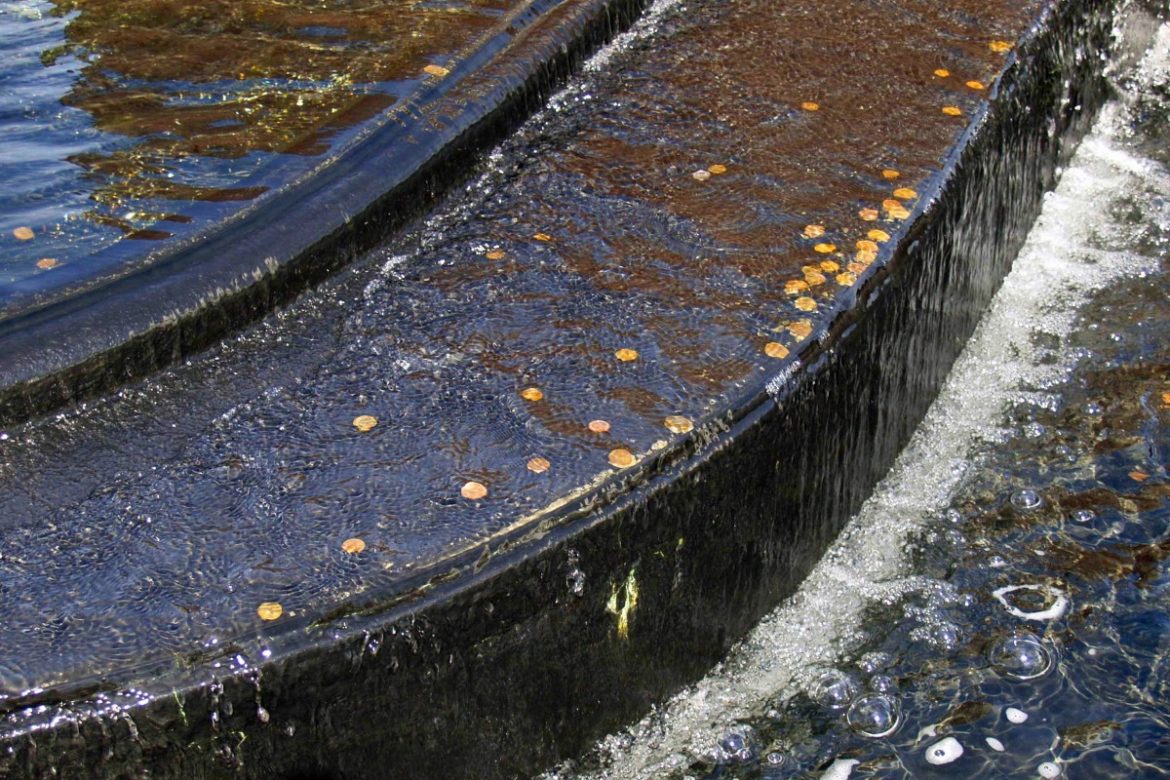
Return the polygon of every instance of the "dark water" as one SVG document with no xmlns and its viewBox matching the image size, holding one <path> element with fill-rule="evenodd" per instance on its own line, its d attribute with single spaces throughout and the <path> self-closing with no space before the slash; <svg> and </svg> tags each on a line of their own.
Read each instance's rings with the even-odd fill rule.
<svg viewBox="0 0 1170 780">
<path fill-rule="evenodd" d="M 660 5 L 647 37 L 616 47 L 485 164 L 482 175 L 412 233 L 376 249 L 347 274 L 207 355 L 108 397 L 0 435 L 1 656 L 0 694 L 132 677 L 146 665 L 256 655 L 346 630 L 345 614 L 428 582 L 452 556 L 553 513 L 564 499 L 618 489 L 645 465 L 726 424 L 727 414 L 782 379 L 879 267 L 935 190 L 944 160 L 984 103 L 1009 55 L 994 42 L 1017 40 L 1040 3 L 906 0 L 876 4 L 746 0 Z M 150 137 L 130 134 L 101 153 L 115 169 Z M 248 122 L 222 131 L 243 146 L 272 137 Z M 332 36 L 331 23 L 297 30 L 296 41 Z M 278 63 L 284 38 L 258 34 Z M 363 553 L 344 551 L 350 538 L 364 541 Z M 198 186 L 242 187 L 213 177 Z M 181 58 L 168 73 L 195 65 Z"/>
<path fill-rule="evenodd" d="M 510 15 L 527 4 L 510 0 L 311 2 L 100 0 L 25 0 L 0 4 L 0 234 L 0 306 L 10 288 L 49 290 L 71 279 L 101 276 L 153 245 L 199 230 L 314 169 L 397 103 L 435 77 L 423 69 L 449 66 L 507 24 Z"/>
<path fill-rule="evenodd" d="M 1170 773 L 1170 338 L 1170 26 L 1162 26 L 1155 48 L 1137 71 L 1115 73 L 1119 95 L 1070 165 L 999 296 L 909 449 L 797 595 L 770 617 L 708 678 L 626 732 L 608 737 L 585 763 L 548 774 L 546 778 L 740 778 L 981 777 L 1158 778 Z"/>
</svg>

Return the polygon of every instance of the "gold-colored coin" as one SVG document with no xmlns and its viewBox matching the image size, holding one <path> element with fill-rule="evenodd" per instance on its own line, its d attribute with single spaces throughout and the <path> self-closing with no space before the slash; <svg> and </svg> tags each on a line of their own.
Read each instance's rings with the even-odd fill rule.
<svg viewBox="0 0 1170 780">
<path fill-rule="evenodd" d="M 781 359 L 785 358 L 789 355 L 789 351 L 782 343 L 772 341 L 765 344 L 764 351 L 767 356 L 776 359 Z"/>
<path fill-rule="evenodd" d="M 605 433 L 609 431 L 611 427 L 609 422 L 601 419 L 593 419 L 587 425 L 589 430 L 596 433 Z"/>
<path fill-rule="evenodd" d="M 353 427 L 362 432 L 367 432 L 373 429 L 378 423 L 377 419 L 371 415 L 361 415 L 354 418 L 352 422 Z"/>
<path fill-rule="evenodd" d="M 534 387 L 529 387 L 524 389 L 520 393 L 521 397 L 528 401 L 535 402 L 542 400 L 543 396 L 542 391 Z"/>
<path fill-rule="evenodd" d="M 463 497 L 469 500 L 478 500 L 484 498 L 488 492 L 486 486 L 481 483 L 474 481 L 468 481 L 462 487 L 460 492 Z"/>
<path fill-rule="evenodd" d="M 619 361 L 626 362 L 631 362 L 637 360 L 639 354 L 636 350 L 628 348 L 622 348 L 615 351 L 615 356 Z"/>
<path fill-rule="evenodd" d="M 260 618 L 265 621 L 274 621 L 281 617 L 283 613 L 283 606 L 277 602 L 262 602 L 257 609 L 257 613 Z"/>
<path fill-rule="evenodd" d="M 635 464 L 637 459 L 629 450 L 622 448 L 612 450 L 609 454 L 608 460 L 611 465 L 618 468 L 626 468 Z"/>
<path fill-rule="evenodd" d="M 531 471 L 538 474 L 546 472 L 551 466 L 550 461 L 542 457 L 534 457 L 527 462 L 526 467 Z"/>
<path fill-rule="evenodd" d="M 341 549 L 346 553 L 351 554 L 358 554 L 364 551 L 367 545 L 364 540 L 355 537 L 344 540 L 341 545 Z"/>
<path fill-rule="evenodd" d="M 664 424 L 667 429 L 676 434 L 684 434 L 693 430 L 693 424 L 691 420 L 686 417 L 677 415 L 672 415 L 664 418 Z"/>
</svg>

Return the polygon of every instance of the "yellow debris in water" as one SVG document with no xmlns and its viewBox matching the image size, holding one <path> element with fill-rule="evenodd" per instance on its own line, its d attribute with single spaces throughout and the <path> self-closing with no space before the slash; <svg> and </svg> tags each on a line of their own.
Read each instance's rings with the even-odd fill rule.
<svg viewBox="0 0 1170 780">
<path fill-rule="evenodd" d="M 1011 50 L 1012 46 L 1009 42 L 999 40 L 995 40 L 988 43 L 989 47 L 993 52 L 1000 53 L 1005 53 Z"/>
<path fill-rule="evenodd" d="M 542 400 L 543 396 L 542 391 L 534 387 L 529 387 L 524 389 L 520 393 L 521 397 L 526 400 L 534 402 Z"/>
<path fill-rule="evenodd" d="M 835 244 L 829 243 L 819 243 L 814 246 L 814 250 L 819 253 L 826 254 L 836 251 L 836 248 Z"/>
<path fill-rule="evenodd" d="M 965 83 L 968 88 L 975 90 L 981 90 L 985 89 L 985 85 L 981 82 L 974 80 L 970 80 Z"/>
<path fill-rule="evenodd" d="M 798 340 L 806 339 L 812 332 L 812 324 L 810 320 L 802 319 L 788 325 L 786 330 Z"/>
<path fill-rule="evenodd" d="M 617 448 L 610 452 L 608 458 L 609 463 L 615 467 L 620 468 L 626 468 L 636 463 L 636 458 L 629 450 L 622 448 Z"/>
<path fill-rule="evenodd" d="M 533 238 L 538 241 L 546 242 L 550 242 L 552 240 L 551 236 L 543 232 L 539 232 L 534 234 Z"/>
<path fill-rule="evenodd" d="M 797 294 L 809 290 L 809 285 L 806 281 L 800 280 L 788 280 L 785 285 L 785 292 L 790 295 Z"/>
<path fill-rule="evenodd" d="M 664 418 L 664 426 L 673 433 L 680 434 L 684 434 L 693 430 L 693 424 L 691 420 L 685 416 L 675 415 L 671 415 Z"/>
<path fill-rule="evenodd" d="M 257 613 L 260 618 L 265 621 L 274 621 L 281 617 L 283 613 L 283 608 L 281 604 L 277 602 L 262 602 L 257 609 Z"/>
<path fill-rule="evenodd" d="M 816 310 L 817 306 L 816 302 L 813 298 L 805 296 L 796 299 L 794 303 L 797 309 L 802 311 L 809 312 Z"/>
<path fill-rule="evenodd" d="M 888 233 L 879 229 L 875 229 L 868 231 L 867 236 L 870 239 L 877 242 L 883 242 L 888 241 L 890 237 Z"/>
<path fill-rule="evenodd" d="M 941 78 L 945 78 L 950 76 L 950 71 L 944 68 L 939 68 L 934 70 L 934 75 Z"/>
<path fill-rule="evenodd" d="M 709 166 L 708 171 L 712 174 L 719 175 L 723 174 L 727 172 L 727 167 L 722 164 L 717 163 Z"/>
<path fill-rule="evenodd" d="M 550 461 L 542 457 L 534 457 L 527 462 L 526 467 L 531 471 L 538 474 L 546 472 L 550 468 L 551 464 Z"/>
<path fill-rule="evenodd" d="M 609 431 L 611 427 L 609 422 L 601 419 L 593 419 L 587 425 L 589 430 L 596 433 L 604 433 Z"/>
<path fill-rule="evenodd" d="M 367 432 L 373 429 L 378 423 L 377 419 L 371 415 L 360 415 L 353 419 L 352 424 L 359 432 Z"/>
<path fill-rule="evenodd" d="M 469 500 L 478 500 L 484 498 L 488 492 L 486 486 L 481 483 L 474 481 L 468 481 L 462 487 L 460 492 L 463 497 Z"/>
<path fill-rule="evenodd" d="M 818 111 L 820 107 L 816 102 L 808 101 L 801 103 L 801 108 L 807 111 Z"/>
<path fill-rule="evenodd" d="M 898 171 L 891 169 L 882 169 L 882 177 L 888 180 L 893 180 L 899 178 L 900 174 Z"/>
<path fill-rule="evenodd" d="M 962 112 L 960 108 L 955 106 L 945 106 L 940 110 L 945 114 L 951 116 L 961 116 Z"/>
<path fill-rule="evenodd" d="M 917 197 L 916 191 L 910 188 L 903 187 L 894 190 L 892 194 L 897 198 L 903 200 L 911 200 Z"/>
<path fill-rule="evenodd" d="M 636 350 L 628 348 L 620 348 L 615 353 L 615 357 L 620 361 L 625 362 L 629 362 L 637 360 L 639 354 Z"/>
<path fill-rule="evenodd" d="M 346 553 L 351 554 L 358 554 L 364 551 L 367 545 L 362 539 L 354 537 L 344 540 L 341 545 L 341 549 Z"/>
<path fill-rule="evenodd" d="M 32 229 L 26 226 L 21 226 L 16 228 L 12 231 L 12 235 L 19 240 L 25 241 L 33 239 L 35 235 Z"/>
<path fill-rule="evenodd" d="M 824 226 L 817 224 L 810 224 L 805 227 L 802 233 L 803 236 L 810 239 L 822 236 L 825 232 Z"/>
<path fill-rule="evenodd" d="M 863 251 L 874 252 L 878 251 L 878 246 L 875 241 L 867 239 L 860 239 L 855 243 L 856 249 Z"/>
<path fill-rule="evenodd" d="M 856 281 L 856 275 L 851 272 L 843 272 L 835 277 L 836 282 L 841 286 L 845 287 L 852 286 Z"/>
<path fill-rule="evenodd" d="M 424 67 L 423 70 L 427 74 L 441 78 L 447 76 L 451 72 L 447 68 L 437 65 L 431 64 Z"/>
<path fill-rule="evenodd" d="M 827 273 L 836 273 L 840 268 L 839 264 L 835 261 L 831 260 L 824 260 L 819 265 L 821 270 Z"/>
<path fill-rule="evenodd" d="M 51 269 L 60 265 L 59 261 L 54 258 L 42 258 L 36 262 L 36 267 L 43 270 Z"/>
<path fill-rule="evenodd" d="M 498 249 L 494 249 L 486 253 L 485 257 L 490 260 L 501 260 L 505 258 L 506 254 L 503 250 Z"/>
<path fill-rule="evenodd" d="M 765 344 L 764 349 L 765 354 L 769 357 L 777 359 L 783 359 L 789 355 L 789 350 L 782 343 L 772 341 Z"/>
<path fill-rule="evenodd" d="M 876 209 L 870 208 L 863 208 L 859 210 L 858 214 L 861 219 L 865 221 L 875 221 L 879 218 L 879 213 Z"/>
</svg>

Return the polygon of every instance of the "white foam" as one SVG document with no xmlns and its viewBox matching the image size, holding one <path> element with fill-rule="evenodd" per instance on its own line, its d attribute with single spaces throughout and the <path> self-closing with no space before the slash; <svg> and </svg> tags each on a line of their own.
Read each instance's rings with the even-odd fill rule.
<svg viewBox="0 0 1170 780">
<path fill-rule="evenodd" d="M 728 726 L 804 688 L 861 640 L 857 633 L 863 610 L 877 602 L 891 603 L 909 593 L 936 587 L 937 583 L 908 572 L 907 540 L 947 503 L 969 466 L 969 454 L 979 442 L 1002 440 L 1009 432 L 1001 423 L 1004 409 L 1012 402 L 1047 397 L 1046 391 L 1067 375 L 1077 356 L 1069 349 L 1056 356 L 1036 345 L 1036 333 L 1050 334 L 1060 341 L 1071 330 L 1078 310 L 1093 293 L 1122 278 L 1147 272 L 1153 261 L 1129 250 L 1133 236 L 1109 220 L 1109 204 L 1140 197 L 1153 209 L 1153 195 L 1170 196 L 1170 176 L 1154 162 L 1136 156 L 1124 147 L 1125 105 L 1109 104 L 1069 165 L 1056 191 L 1046 196 L 1043 211 L 1013 269 L 916 434 L 889 473 L 793 597 L 768 616 L 703 681 L 683 691 L 625 733 L 604 739 L 597 747 L 601 768 L 587 777 L 630 780 L 653 778 L 688 765 L 690 757 L 703 756 Z M 1147 62 L 1166 63 L 1170 37 L 1164 25 L 1159 37 L 1162 53 L 1145 57 Z M 549 779 L 573 776 L 565 769 L 544 776 Z"/>
</svg>

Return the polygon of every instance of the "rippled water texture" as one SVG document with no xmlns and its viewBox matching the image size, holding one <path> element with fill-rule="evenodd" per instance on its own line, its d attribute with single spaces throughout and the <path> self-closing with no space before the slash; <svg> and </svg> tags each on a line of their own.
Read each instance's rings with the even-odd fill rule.
<svg viewBox="0 0 1170 780">
<path fill-rule="evenodd" d="M 379 604 L 444 572 L 450 558 L 548 516 L 573 497 L 611 495 L 649 463 L 724 427 L 731 411 L 763 400 L 883 263 L 936 190 L 945 159 L 983 105 L 1041 3 L 911 0 L 881 3 L 713 1 L 658 4 L 642 28 L 594 62 L 587 73 L 486 163 L 482 175 L 416 230 L 379 248 L 340 277 L 233 342 L 117 395 L 6 432 L 0 444 L 0 528 L 3 533 L 0 692 L 69 684 L 205 652 L 302 641 L 332 629 L 324 617 Z M 861 28 L 883 47 L 858 46 Z M 842 68 L 839 52 L 850 52 L 855 67 Z"/>
<path fill-rule="evenodd" d="M 0 303 L 5 289 L 20 280 L 48 290 L 66 276 L 98 276 L 145 247 L 203 227 L 306 172 L 434 75 L 424 69 L 446 68 L 525 3 L 509 0 L 415 0 L 296 2 L 175 0 L 25 0 L 0 3 L 0 238 Z M 94 253 L 121 240 L 120 251 Z"/>
<path fill-rule="evenodd" d="M 547 778 L 741 778 L 982 777 L 1157 778 L 1170 774 L 1170 441 L 1170 308 L 1166 294 L 1170 275 L 1170 27 L 1161 27 L 1156 45 L 1137 71 L 1114 74 L 1120 91 L 1065 173 L 1006 283 L 912 444 L 797 595 L 765 620 L 709 677 L 630 730 L 606 739 L 583 767 L 566 767 Z"/>
</svg>

